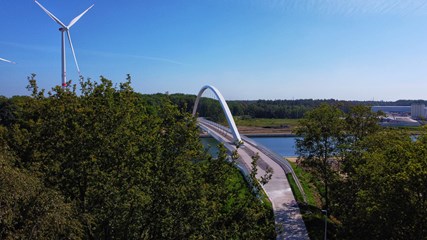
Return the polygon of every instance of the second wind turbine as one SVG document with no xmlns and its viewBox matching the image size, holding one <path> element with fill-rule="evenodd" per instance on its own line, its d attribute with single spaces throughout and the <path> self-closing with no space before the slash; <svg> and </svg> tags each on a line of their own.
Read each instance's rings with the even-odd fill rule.
<svg viewBox="0 0 427 240">
<path fill-rule="evenodd" d="M 64 34 L 67 33 L 67 35 L 69 42 L 70 46 L 74 59 L 79 75 L 80 77 L 80 71 L 71 39 L 71 38 L 69 29 L 88 11 L 94 6 L 94 4 L 72 20 L 68 25 L 63 24 L 60 20 L 51 13 L 45 8 L 37 1 L 35 0 L 36 4 L 38 4 L 46 14 L 50 17 L 62 27 L 58 29 L 62 35 L 62 43 L 61 47 L 62 57 L 62 87 L 66 87 L 67 86 L 66 73 L 66 69 L 65 48 L 65 39 Z"/>
</svg>

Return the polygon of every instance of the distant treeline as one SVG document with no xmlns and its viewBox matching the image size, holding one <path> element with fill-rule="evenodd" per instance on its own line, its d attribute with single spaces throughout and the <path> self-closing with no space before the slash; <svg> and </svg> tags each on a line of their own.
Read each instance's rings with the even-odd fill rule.
<svg viewBox="0 0 427 240">
<path fill-rule="evenodd" d="M 298 99 L 296 100 L 237 100 L 227 101 L 228 104 L 233 116 L 238 116 L 252 118 L 286 118 L 295 119 L 302 118 L 306 112 L 315 108 L 325 103 L 330 105 L 337 106 L 341 111 L 348 112 L 351 106 L 363 105 L 364 106 L 409 106 L 413 103 L 423 103 L 427 105 L 427 101 L 423 100 L 409 100 L 387 101 L 348 101 L 332 99 Z M 206 98 L 201 101 L 198 110 L 199 116 L 207 116 L 215 118 L 222 111 L 218 101 Z M 192 111 L 196 97 L 195 95 L 179 94 L 170 94 L 169 99 L 181 108 L 188 112 Z M 164 94 L 156 94 L 160 96 Z"/>
<path fill-rule="evenodd" d="M 325 103 L 331 105 L 336 106 L 345 113 L 349 112 L 350 107 L 359 105 L 368 106 L 409 106 L 413 103 L 423 103 L 427 105 L 427 100 L 408 100 L 386 101 L 350 101 L 331 99 L 297 99 L 295 100 L 237 100 L 227 101 L 231 112 L 234 116 L 238 116 L 246 118 L 281 118 L 298 119 L 303 117 L 306 112 L 315 108 Z M 175 104 L 184 112 L 191 113 L 196 99 L 196 95 L 186 94 L 164 94 L 160 93 L 147 95 L 135 93 L 151 102 L 159 102 L 163 99 L 168 99 Z M 224 120 L 221 107 L 218 101 L 210 98 L 202 98 L 197 111 L 200 116 L 212 118 L 214 120 Z M 9 118 L 4 115 L 11 114 L 6 111 L 10 102 L 7 98 L 0 96 L 0 119 Z"/>
</svg>

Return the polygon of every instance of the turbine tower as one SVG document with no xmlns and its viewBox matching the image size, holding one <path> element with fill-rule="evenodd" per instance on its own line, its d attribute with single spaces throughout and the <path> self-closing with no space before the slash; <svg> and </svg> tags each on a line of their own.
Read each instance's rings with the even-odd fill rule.
<svg viewBox="0 0 427 240">
<path fill-rule="evenodd" d="M 0 58 L 0 61 L 9 62 L 7 63 L 17 64 L 14 62 L 6 59 Z"/>
<path fill-rule="evenodd" d="M 76 57 L 71 38 L 69 29 L 88 11 L 94 6 L 94 4 L 72 20 L 68 25 L 68 26 L 64 24 L 56 17 L 45 8 L 36 0 L 35 1 L 49 17 L 50 17 L 62 27 L 58 29 L 61 33 L 62 39 L 61 37 L 62 67 L 62 77 L 61 75 L 62 81 L 62 86 L 64 89 L 67 85 L 66 80 L 66 74 L 65 43 L 65 32 L 67 35 L 70 46 L 74 59 L 79 75 L 80 77 L 80 71 Z"/>
</svg>

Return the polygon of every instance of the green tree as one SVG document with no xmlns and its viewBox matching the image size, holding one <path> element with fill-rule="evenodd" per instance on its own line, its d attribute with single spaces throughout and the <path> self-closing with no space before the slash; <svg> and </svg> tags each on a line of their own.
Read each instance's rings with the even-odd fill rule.
<svg viewBox="0 0 427 240">
<path fill-rule="evenodd" d="M 382 131 L 367 137 L 363 142 L 365 148 L 362 155 L 363 161 L 356 167 L 354 172 L 342 187 L 340 193 L 342 197 L 337 199 L 337 213 L 343 225 L 341 234 L 341 238 L 350 239 L 424 239 L 427 234 L 427 203 L 426 199 L 427 173 L 427 146 L 426 135 L 424 134 L 414 141 L 408 136 L 401 132 L 391 131 Z M 344 190 L 349 184 L 354 194 Z"/>
<path fill-rule="evenodd" d="M 19 168 L 39 176 L 43 185 L 58 192 L 67 204 L 75 206 L 76 214 L 83 231 L 83 239 L 204 239 L 208 238 L 257 239 L 274 238 L 274 224 L 271 210 L 260 203 L 248 190 L 246 184 L 238 172 L 223 156 L 215 160 L 206 155 L 198 139 L 199 135 L 195 120 L 190 114 L 181 111 L 164 96 L 143 96 L 132 91 L 129 76 L 127 81 L 116 86 L 108 79 L 101 77 L 100 82 L 84 81 L 80 82 L 80 95 L 74 86 L 64 89 L 56 87 L 46 95 L 36 89 L 36 81 L 31 81 L 29 88 L 34 94 L 14 113 L 20 117 L 6 128 L 5 139 L 18 159 L 15 164 Z"/>
<path fill-rule="evenodd" d="M 36 175 L 28 171 L 18 168 L 14 166 L 16 159 L 7 151 L 3 141 L 0 138 L 0 224 L 0 239 L 59 239 L 63 238 L 70 239 L 81 239 L 83 231 L 73 204 L 66 203 L 60 193 L 52 189 L 46 188 Z"/>
<path fill-rule="evenodd" d="M 322 104 L 321 106 L 311 111 L 307 112 L 303 119 L 300 120 L 300 127 L 297 129 L 296 134 L 301 137 L 296 142 L 297 153 L 302 164 L 314 172 L 323 184 L 324 190 L 322 194 L 324 199 L 324 207 L 329 210 L 329 188 L 332 181 L 336 176 L 336 169 L 333 169 L 335 163 L 340 154 L 341 146 L 344 142 L 345 134 L 344 113 L 336 107 L 326 104 Z"/>
<path fill-rule="evenodd" d="M 380 112 L 373 112 L 369 106 L 358 105 L 351 107 L 345 118 L 346 124 L 347 134 L 352 137 L 350 138 L 355 142 L 362 140 L 366 137 L 380 130 L 379 121 L 379 117 L 384 115 Z"/>
<path fill-rule="evenodd" d="M 366 106 L 358 105 L 350 107 L 348 113 L 345 114 L 345 141 L 341 144 L 340 159 L 340 165 L 339 169 L 341 173 L 348 176 L 354 173 L 354 170 L 358 165 L 363 164 L 363 159 L 361 155 L 365 147 L 362 143 L 365 138 L 370 136 L 380 131 L 382 129 L 378 123 L 380 117 L 384 115 L 380 112 L 373 112 L 370 107 Z M 345 181 L 350 179 L 346 179 L 340 178 Z"/>
</svg>

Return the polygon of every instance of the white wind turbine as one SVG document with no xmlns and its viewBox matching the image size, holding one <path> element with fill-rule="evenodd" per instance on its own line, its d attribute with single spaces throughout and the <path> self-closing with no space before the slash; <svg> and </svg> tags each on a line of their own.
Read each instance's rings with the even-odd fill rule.
<svg viewBox="0 0 427 240">
<path fill-rule="evenodd" d="M 62 87 L 66 87 L 67 86 L 66 81 L 66 69 L 65 48 L 65 41 L 64 34 L 66 31 L 69 42 L 71 50 L 73 54 L 74 60 L 79 74 L 80 76 L 80 71 L 71 39 L 71 38 L 69 29 L 88 11 L 94 6 L 94 4 L 72 20 L 67 26 L 64 24 L 56 17 L 45 8 L 36 0 L 35 1 L 47 14 L 50 17 L 62 27 L 58 29 L 62 35 L 62 39 L 61 43 L 62 43 L 61 47 L 62 53 Z"/>
<path fill-rule="evenodd" d="M 0 61 L 9 62 L 7 63 L 17 64 L 14 62 L 6 59 L 0 58 Z"/>
</svg>

